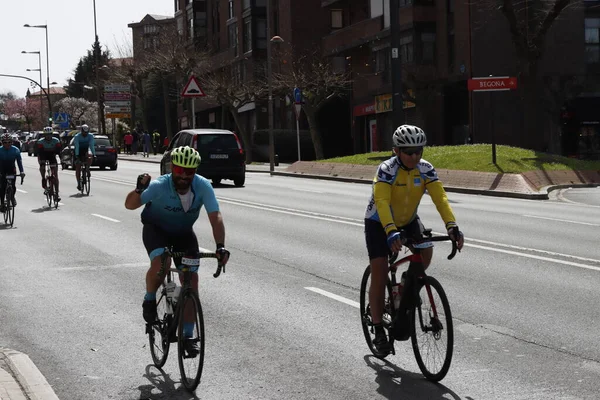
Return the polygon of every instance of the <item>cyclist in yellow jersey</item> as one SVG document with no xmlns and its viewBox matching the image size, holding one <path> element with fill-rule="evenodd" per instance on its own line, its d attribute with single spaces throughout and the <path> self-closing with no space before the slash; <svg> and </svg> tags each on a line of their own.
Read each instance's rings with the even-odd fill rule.
<svg viewBox="0 0 600 400">
<path fill-rule="evenodd" d="M 421 157 L 426 143 L 426 136 L 421 128 L 410 125 L 402 125 L 393 133 L 393 151 L 395 156 L 381 163 L 373 181 L 372 195 L 365 214 L 365 237 L 371 268 L 371 285 L 369 295 L 369 301 L 372 319 L 375 326 L 375 338 L 373 343 L 379 352 L 388 353 L 391 349 L 386 335 L 381 323 L 383 311 L 388 268 L 388 257 L 391 252 L 399 252 L 402 247 L 399 231 L 404 230 L 410 237 L 421 238 L 424 227 L 416 213 L 423 194 L 427 190 L 445 224 L 448 234 L 457 241 L 458 249 L 462 249 L 464 241 L 463 235 L 458 228 L 455 217 L 449 203 L 443 186 L 433 166 Z M 431 261 L 433 252 L 433 242 L 418 244 L 423 260 L 424 268 L 428 267 Z"/>
</svg>

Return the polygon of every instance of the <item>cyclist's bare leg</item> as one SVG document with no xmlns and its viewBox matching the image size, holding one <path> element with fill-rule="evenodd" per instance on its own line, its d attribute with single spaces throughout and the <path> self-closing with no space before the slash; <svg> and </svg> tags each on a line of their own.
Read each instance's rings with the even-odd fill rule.
<svg viewBox="0 0 600 400">
<path fill-rule="evenodd" d="M 187 322 L 195 322 L 195 318 L 194 309 L 188 302 L 184 310 L 184 321 Z M 194 291 L 198 294 L 198 274 L 193 272 L 192 276 L 192 280 L 191 284 Z M 180 282 L 183 286 L 183 276 L 184 275 L 180 274 L 179 278 Z"/>
<path fill-rule="evenodd" d="M 422 263 L 425 270 L 428 268 L 431 262 L 433 253 L 433 247 L 429 247 L 429 248 L 420 249 L 421 259 L 422 257 Z"/>
<path fill-rule="evenodd" d="M 162 256 L 157 256 L 151 261 L 151 265 L 147 272 L 146 277 L 146 291 L 149 293 L 156 293 L 162 282 L 163 282 L 166 275 L 166 270 L 171 264 L 171 258 L 167 256 L 166 262 L 166 266 L 165 271 L 162 276 L 158 276 L 161 266 Z"/>
<path fill-rule="evenodd" d="M 54 178 L 55 187 L 57 195 L 59 192 L 59 184 L 58 171 L 58 167 L 57 165 L 51 167 L 51 172 Z"/>
<path fill-rule="evenodd" d="M 76 180 L 78 185 L 79 185 L 81 178 L 81 162 L 78 160 L 76 160 Z"/>
<path fill-rule="evenodd" d="M 371 270 L 371 285 L 369 291 L 369 301 L 372 321 L 375 325 L 381 323 L 384 305 L 385 293 L 385 289 L 387 280 L 388 268 L 388 261 L 387 257 L 378 257 L 370 260 Z"/>
<path fill-rule="evenodd" d="M 46 189 L 45 170 L 45 162 L 38 160 L 39 164 L 39 170 L 41 175 L 42 183 L 42 188 L 45 189 Z"/>
</svg>

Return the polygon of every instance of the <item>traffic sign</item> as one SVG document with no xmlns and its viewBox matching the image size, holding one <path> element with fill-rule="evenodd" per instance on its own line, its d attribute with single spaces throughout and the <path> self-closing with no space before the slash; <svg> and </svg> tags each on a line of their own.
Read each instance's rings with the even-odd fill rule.
<svg viewBox="0 0 600 400">
<path fill-rule="evenodd" d="M 301 89 L 297 88 L 294 88 L 294 99 L 296 104 L 302 104 L 302 93 Z"/>
<path fill-rule="evenodd" d="M 107 92 L 130 92 L 130 84 L 118 84 L 113 83 L 109 84 L 104 85 L 104 91 Z"/>
<path fill-rule="evenodd" d="M 108 107 L 129 107 L 131 104 L 131 102 L 129 101 L 105 101 L 104 104 Z"/>
<path fill-rule="evenodd" d="M 302 104 L 296 103 L 294 105 L 294 110 L 296 115 L 296 119 L 299 120 L 300 118 L 302 108 Z"/>
<path fill-rule="evenodd" d="M 69 126 L 69 122 L 70 118 L 69 114 L 65 113 L 60 113 L 56 112 L 55 114 L 54 112 L 53 119 L 54 123 L 58 125 L 60 129 L 67 129 Z"/>
<path fill-rule="evenodd" d="M 104 93 L 104 101 L 128 101 L 132 98 L 131 97 L 130 93 L 124 93 L 106 92 L 108 93 Z"/>
<path fill-rule="evenodd" d="M 468 91 L 504 91 L 513 90 L 517 88 L 517 77 L 512 77 L 504 76 L 502 77 L 483 77 L 473 78 L 468 80 Z"/>
<path fill-rule="evenodd" d="M 105 116 L 107 118 L 117 118 L 122 119 L 131 118 L 131 114 L 129 113 L 106 113 Z"/>
<path fill-rule="evenodd" d="M 200 87 L 198 82 L 195 77 L 195 76 L 192 75 L 188 81 L 181 94 L 182 97 L 202 97 L 206 95 Z"/>
</svg>

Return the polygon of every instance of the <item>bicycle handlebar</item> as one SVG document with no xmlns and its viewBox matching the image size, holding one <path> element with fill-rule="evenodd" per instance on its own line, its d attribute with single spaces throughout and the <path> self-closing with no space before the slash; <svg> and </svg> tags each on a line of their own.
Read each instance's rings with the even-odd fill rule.
<svg viewBox="0 0 600 400">
<path fill-rule="evenodd" d="M 173 257 L 183 257 L 187 255 L 187 252 L 173 252 L 170 248 L 166 247 L 165 250 L 165 255 Z M 197 254 L 198 258 L 214 258 L 218 259 L 218 255 L 213 252 L 200 252 Z M 225 266 L 219 260 L 217 270 L 213 275 L 214 278 L 217 278 L 221 273 L 221 272 L 225 273 Z"/>
<path fill-rule="evenodd" d="M 447 235 L 442 236 L 435 236 L 425 237 L 419 240 L 415 240 L 410 238 L 402 238 L 402 245 L 413 245 L 421 243 L 429 242 L 444 241 L 451 241 L 452 245 L 452 249 L 451 253 L 447 257 L 447 259 L 450 260 L 454 258 L 456 254 L 458 249 L 457 242 Z"/>
</svg>

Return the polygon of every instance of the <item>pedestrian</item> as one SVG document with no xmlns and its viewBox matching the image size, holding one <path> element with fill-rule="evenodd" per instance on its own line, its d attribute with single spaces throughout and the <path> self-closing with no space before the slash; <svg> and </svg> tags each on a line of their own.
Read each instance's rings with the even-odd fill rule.
<svg viewBox="0 0 600 400">
<path fill-rule="evenodd" d="M 126 151 L 126 153 L 130 155 L 132 154 L 132 149 L 133 137 L 130 131 L 124 136 L 124 140 Z"/>
<path fill-rule="evenodd" d="M 144 132 L 142 138 L 143 152 L 143 156 L 145 157 L 149 157 L 151 141 L 151 138 L 148 132 Z"/>
<path fill-rule="evenodd" d="M 152 140 L 154 155 L 156 155 L 158 150 L 160 149 L 160 140 L 161 136 L 157 129 L 155 129 L 152 135 Z"/>
<path fill-rule="evenodd" d="M 137 130 L 134 130 L 132 133 L 133 140 L 132 143 L 132 151 L 134 155 L 137 155 L 137 151 L 139 142 L 140 140 L 140 136 L 141 136 Z"/>
<path fill-rule="evenodd" d="M 163 154 L 168 149 L 169 145 L 169 140 L 168 136 L 166 136 L 163 142 Z"/>
</svg>

